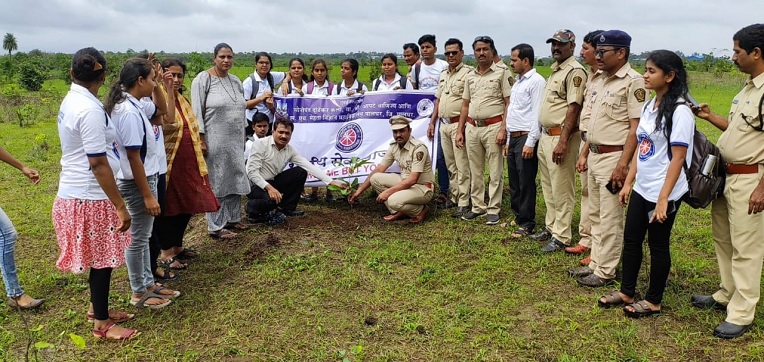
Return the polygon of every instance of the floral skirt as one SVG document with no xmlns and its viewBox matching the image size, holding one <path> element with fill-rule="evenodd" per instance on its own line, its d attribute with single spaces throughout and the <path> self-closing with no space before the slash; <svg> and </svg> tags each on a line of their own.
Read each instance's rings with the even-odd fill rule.
<svg viewBox="0 0 764 362">
<path fill-rule="evenodd" d="M 83 273 L 90 268 L 116 268 L 123 264 L 125 259 L 124 251 L 129 245 L 131 241 L 129 232 L 118 232 L 119 219 L 112 203 L 108 200 L 63 199 L 57 197 L 53 203 L 52 217 L 60 251 L 56 266 L 61 270 L 76 273 Z"/>
</svg>

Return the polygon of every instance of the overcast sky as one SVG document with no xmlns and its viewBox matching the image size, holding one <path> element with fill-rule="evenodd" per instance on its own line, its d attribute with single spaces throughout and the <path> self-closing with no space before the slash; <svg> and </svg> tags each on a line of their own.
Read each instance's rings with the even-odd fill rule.
<svg viewBox="0 0 764 362">
<path fill-rule="evenodd" d="M 253 51 L 323 53 L 362 51 L 401 52 L 403 43 L 416 41 L 421 34 L 436 34 L 440 54 L 444 40 L 451 37 L 460 38 L 468 48 L 475 36 L 488 35 L 494 39 L 501 54 L 506 55 L 511 47 L 522 42 L 532 44 L 538 56 L 549 56 L 549 48 L 544 41 L 559 28 L 570 28 L 581 40 L 588 31 L 596 29 L 622 29 L 632 36 L 632 52 L 637 53 L 662 48 L 681 51 L 688 55 L 694 52 L 730 55 L 732 34 L 744 26 L 763 21 L 764 0 L 644 0 L 632 1 L 556 0 L 526 1 L 504 0 L 408 0 L 339 1 L 327 0 L 119 0 L 3 0 L 0 12 L 0 34 L 13 33 L 17 38 L 20 51 L 37 50 L 72 53 L 81 47 L 92 46 L 102 50 L 123 51 L 128 49 L 175 52 L 210 51 L 219 42 L 228 42 L 236 52 Z"/>
</svg>

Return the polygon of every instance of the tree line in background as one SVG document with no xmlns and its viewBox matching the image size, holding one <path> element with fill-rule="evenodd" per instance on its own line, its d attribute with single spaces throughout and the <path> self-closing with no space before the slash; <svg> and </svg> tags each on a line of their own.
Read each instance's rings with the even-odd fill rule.
<svg viewBox="0 0 764 362">
<path fill-rule="evenodd" d="M 0 57 L 0 82 L 7 84 L 17 82 L 24 90 L 33 91 L 41 90 L 44 81 L 48 79 L 60 79 L 70 83 L 69 71 L 72 54 L 46 52 L 36 49 L 26 52 L 12 53 L 18 49 L 18 41 L 12 33 L 6 33 L 3 42 L 3 49 L 9 53 Z M 369 78 L 361 81 L 372 81 L 380 76 L 381 71 L 377 65 L 384 52 L 357 52 L 347 53 L 312 54 L 300 53 L 271 53 L 274 68 L 287 68 L 289 60 L 298 56 L 306 62 L 306 74 L 310 72 L 310 65 L 315 58 L 322 58 L 332 65 L 338 66 L 346 58 L 353 58 L 359 61 L 361 67 L 371 67 Z M 678 50 L 677 53 L 684 59 L 688 70 L 720 74 L 738 71 L 728 56 L 717 57 L 712 53 L 701 54 L 694 53 L 688 57 Z M 191 79 L 199 72 L 212 66 L 212 52 L 168 53 L 159 50 L 156 55 L 160 59 L 174 57 L 183 60 L 189 68 L 187 78 Z M 103 52 L 108 63 L 107 84 L 116 77 L 121 65 L 129 58 L 148 53 L 148 50 L 138 51 L 130 49 L 124 52 Z M 256 52 L 236 53 L 235 65 L 239 67 L 249 67 L 254 69 L 254 56 Z M 649 52 L 643 52 L 639 54 L 630 54 L 630 60 L 634 66 L 641 69 Z M 549 66 L 553 61 L 549 55 L 536 59 L 536 66 Z M 464 63 L 475 65 L 475 61 L 469 49 L 465 49 Z M 400 55 L 398 65 L 405 65 Z M 503 57 L 508 64 L 508 56 Z"/>
</svg>

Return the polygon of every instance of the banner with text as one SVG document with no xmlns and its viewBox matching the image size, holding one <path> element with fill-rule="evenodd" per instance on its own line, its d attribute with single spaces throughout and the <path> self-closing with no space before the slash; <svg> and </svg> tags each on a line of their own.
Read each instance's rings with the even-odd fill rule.
<svg viewBox="0 0 764 362">
<path fill-rule="evenodd" d="M 434 96 L 431 92 L 411 91 L 392 91 L 388 92 L 368 92 L 363 95 L 318 97 L 320 96 L 292 96 L 284 97 L 276 96 L 276 116 L 287 116 L 296 124 L 290 144 L 306 159 L 323 170 L 334 179 L 342 178 L 350 181 L 357 177 L 362 183 L 382 160 L 393 139 L 389 123 L 389 118 L 396 115 L 401 115 L 412 119 L 412 137 L 416 137 L 428 146 L 433 167 L 435 167 L 437 142 L 428 141 L 426 134 L 430 118 L 434 109 Z M 353 156 L 370 161 L 351 174 L 350 165 Z M 305 186 L 324 186 L 323 182 L 309 174 Z M 388 172 L 400 172 L 395 163 Z"/>
</svg>

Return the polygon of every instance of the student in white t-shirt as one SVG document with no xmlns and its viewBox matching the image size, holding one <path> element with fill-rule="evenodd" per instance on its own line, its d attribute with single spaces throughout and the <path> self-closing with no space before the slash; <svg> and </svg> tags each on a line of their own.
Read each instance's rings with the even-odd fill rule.
<svg viewBox="0 0 764 362">
<path fill-rule="evenodd" d="M 341 64 L 341 72 L 342 81 L 336 86 L 334 95 L 342 95 L 351 96 L 357 93 L 364 94 L 368 89 L 365 85 L 357 80 L 357 76 L 359 68 L 359 64 L 355 59 L 347 58 Z"/>
<path fill-rule="evenodd" d="M 625 304 L 624 311 L 627 316 L 637 318 L 660 313 L 662 299 L 671 265 L 669 242 L 672 229 L 682 197 L 689 189 L 683 166 L 691 162 L 695 122 L 693 113 L 685 100 L 688 92 L 687 75 L 681 58 L 669 50 L 659 50 L 651 53 L 646 60 L 644 79 L 646 88 L 654 91 L 656 95 L 643 109 L 636 132 L 637 148 L 629 171 L 619 196 L 622 205 L 628 204 L 624 232 L 624 244 L 622 261 L 623 273 L 621 289 L 599 299 L 599 304 L 605 306 Z M 642 260 L 642 246 L 646 234 L 651 256 L 649 286 L 643 301 L 637 301 L 635 297 L 637 279 Z"/>
<path fill-rule="evenodd" d="M 272 72 L 272 58 L 267 52 L 260 52 L 255 55 L 255 71 L 242 81 L 243 93 L 247 109 L 245 113 L 246 118 L 251 122 L 252 116 L 256 113 L 263 113 L 267 115 L 271 123 L 273 122 L 275 107 L 273 99 L 273 92 L 276 86 L 285 81 L 289 81 L 288 73 L 282 72 Z"/>
<path fill-rule="evenodd" d="M 305 94 L 307 89 L 307 85 L 309 81 L 307 76 L 304 71 L 304 61 L 300 58 L 296 57 L 289 60 L 289 76 L 291 79 L 287 82 L 283 83 L 287 85 L 287 94 L 295 94 L 301 96 Z"/>
<path fill-rule="evenodd" d="M 133 292 L 130 303 L 138 307 L 147 307 L 153 309 L 163 308 L 171 303 L 170 298 L 179 296 L 180 292 L 168 289 L 155 283 L 150 261 L 149 239 L 151 235 L 154 217 L 161 212 L 157 197 L 158 174 L 167 166 L 160 163 L 165 160 L 163 143 L 145 111 L 141 99 L 154 95 L 160 101 L 164 102 L 164 97 L 158 89 L 155 80 L 157 71 L 148 60 L 136 58 L 127 61 L 120 72 L 119 78 L 111 88 L 106 102 L 106 111 L 110 113 L 116 129 L 117 149 L 120 161 L 120 169 L 117 174 L 117 185 L 124 199 L 132 220 L 130 228 L 131 244 L 125 251 L 125 256 L 131 288 Z M 156 68 L 161 72 L 161 65 Z"/>
<path fill-rule="evenodd" d="M 266 137 L 269 127 L 269 119 L 265 114 L 261 113 L 256 113 L 253 117 L 251 128 L 252 128 L 253 135 L 249 137 L 245 144 L 245 164 L 250 155 L 253 144 L 259 139 Z"/>
<path fill-rule="evenodd" d="M 328 80 L 328 66 L 325 60 L 318 58 L 313 61 L 311 69 L 311 77 L 309 82 L 306 87 L 306 94 L 325 96 L 331 95 L 336 86 Z M 319 187 L 311 187 L 311 194 L 301 194 L 302 199 L 308 202 L 314 202 L 318 200 L 318 195 Z M 326 192 L 326 201 L 330 202 L 337 201 L 331 191 L 327 189 Z"/>
<path fill-rule="evenodd" d="M 419 38 L 418 43 L 420 48 L 421 60 L 421 64 L 415 65 L 412 74 L 412 80 L 416 85 L 416 89 L 425 90 L 436 91 L 438 87 L 441 73 L 448 68 L 448 62 L 434 57 L 437 51 L 435 35 L 425 34 Z"/>
<path fill-rule="evenodd" d="M 414 89 L 412 84 L 407 77 L 401 75 L 398 70 L 397 58 L 393 53 L 388 53 L 383 55 L 380 62 L 381 64 L 382 75 L 375 81 L 372 87 L 372 91 L 387 91 L 403 89 L 413 90 Z"/>
</svg>

